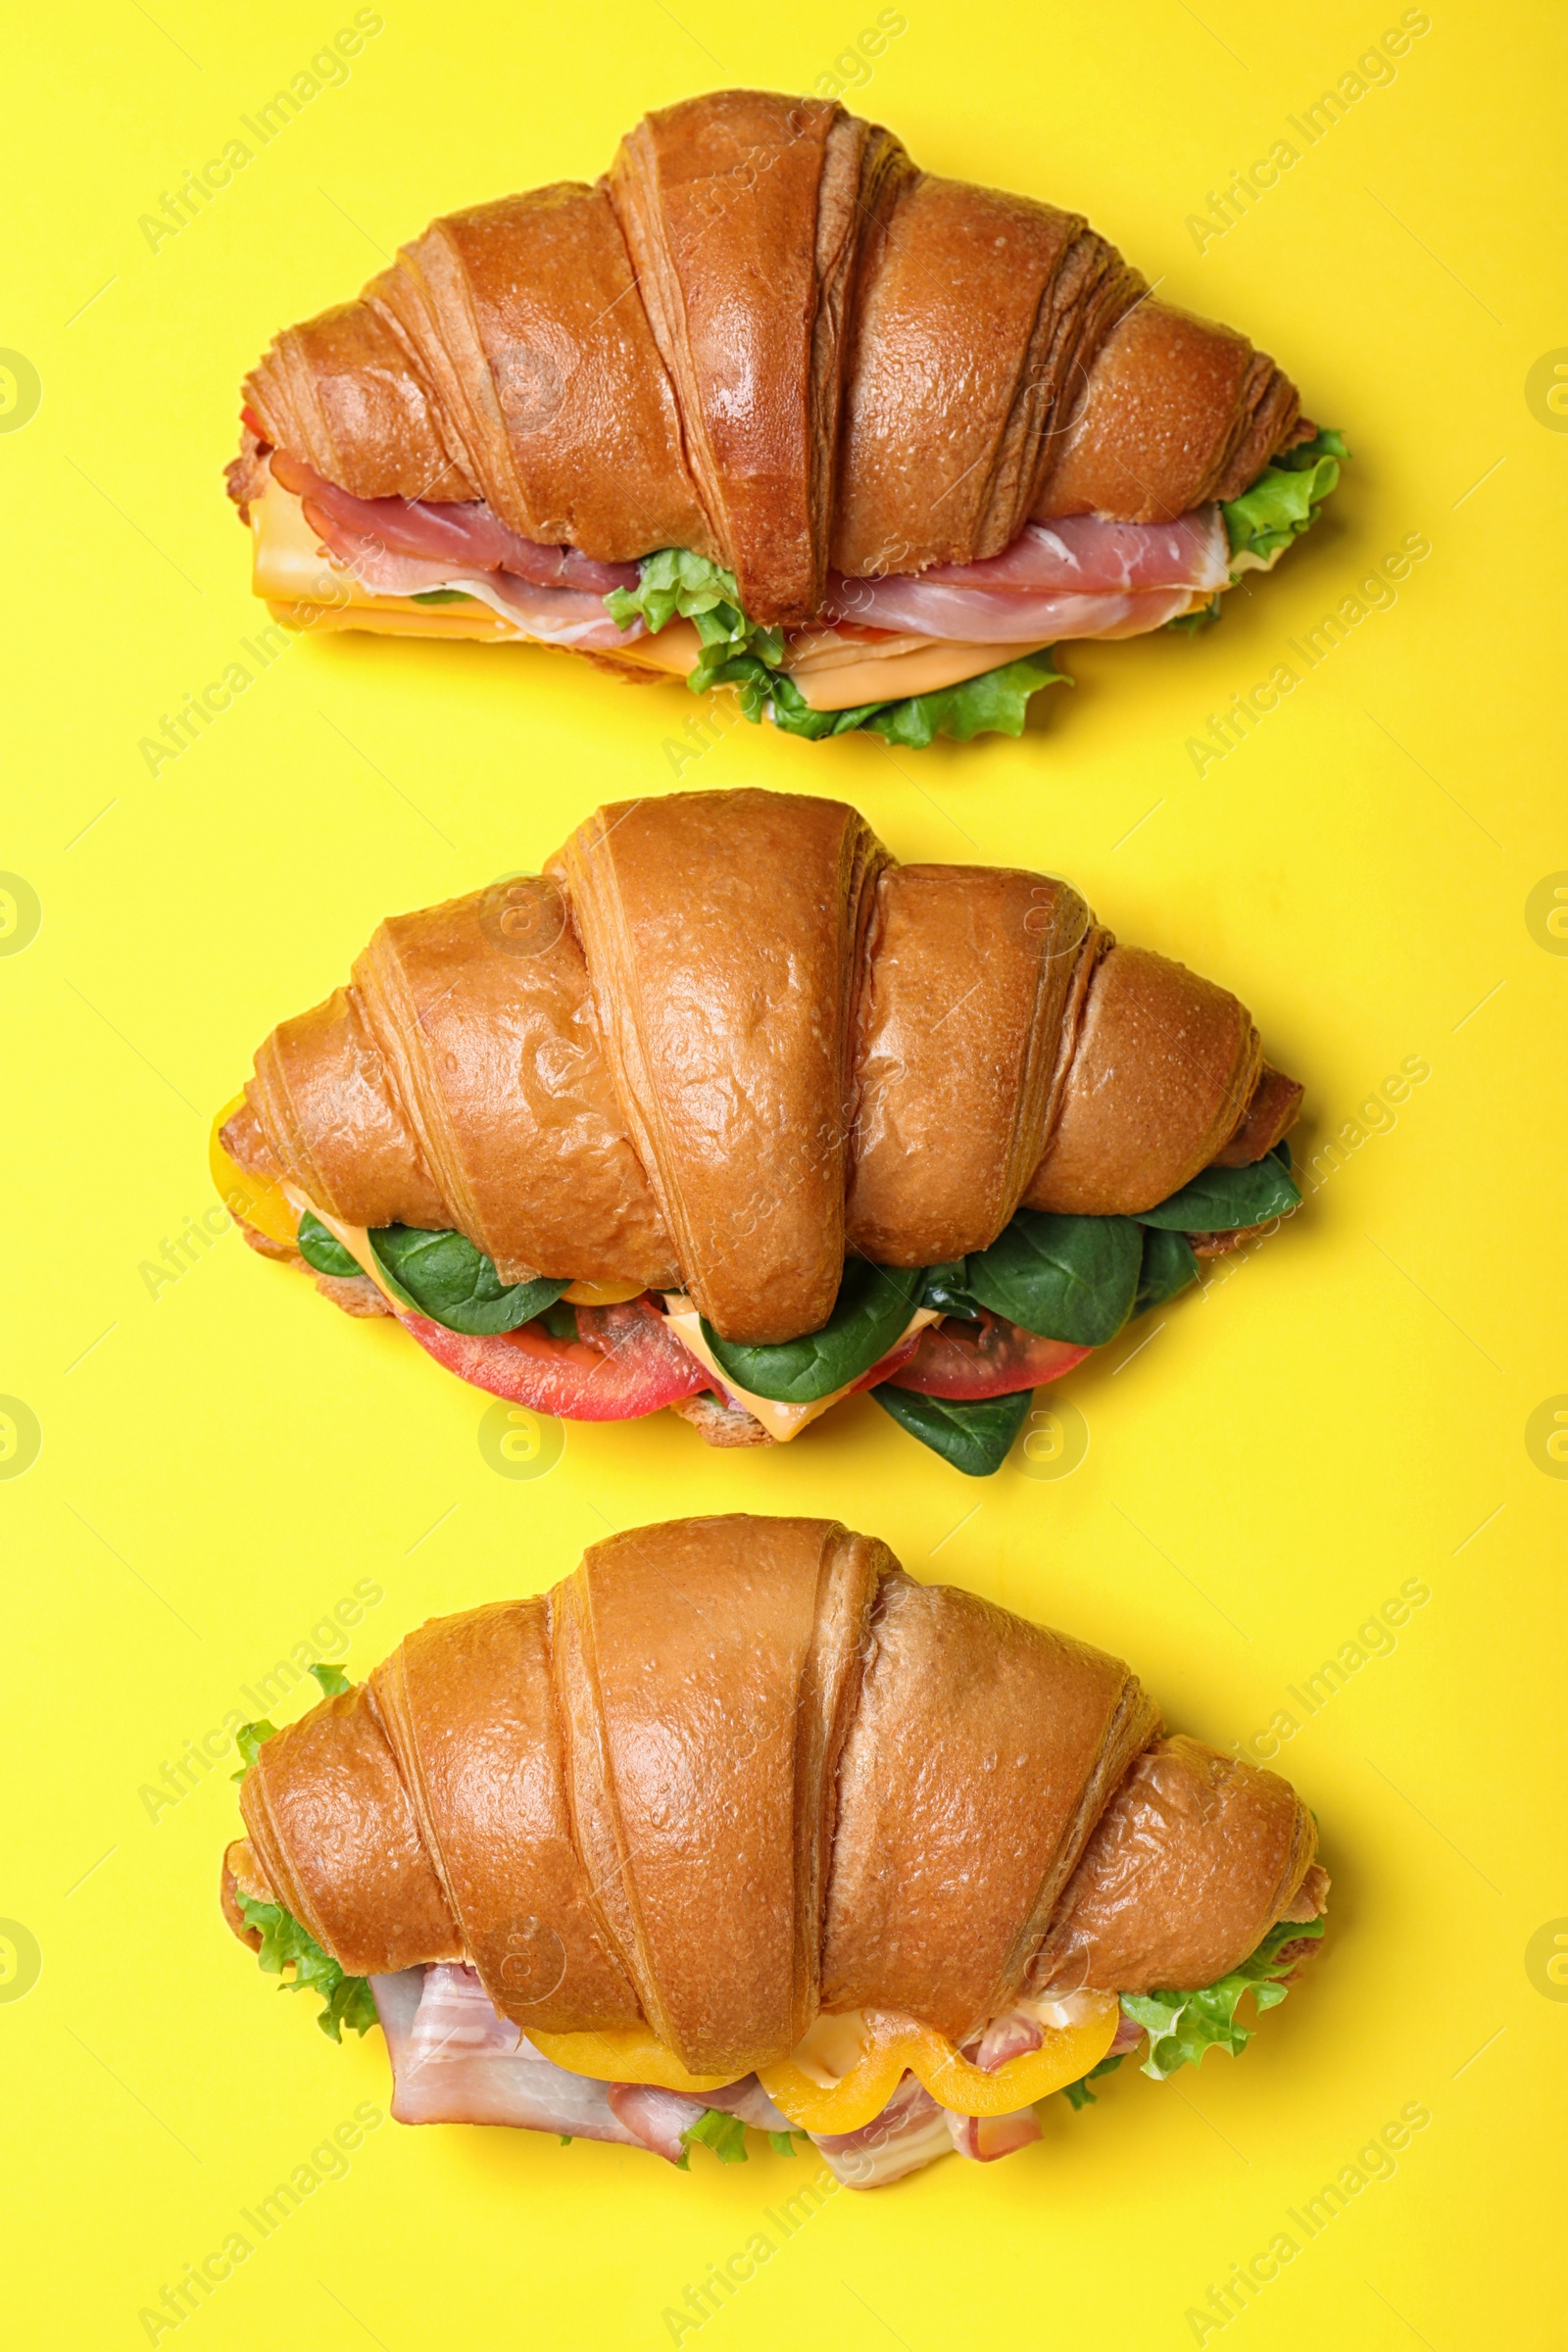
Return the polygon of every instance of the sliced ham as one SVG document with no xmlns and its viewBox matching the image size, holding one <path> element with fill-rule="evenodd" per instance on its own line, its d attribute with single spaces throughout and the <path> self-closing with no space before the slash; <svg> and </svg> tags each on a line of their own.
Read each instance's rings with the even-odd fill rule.
<svg viewBox="0 0 1568 2352">
<path fill-rule="evenodd" d="M 524 2039 L 514 2052 L 454 2057 L 447 2053 L 439 2063 L 420 2063 L 414 2054 L 417 2019 L 430 1971 L 416 1969 L 369 1979 L 393 2066 L 394 2092 L 390 2113 L 403 2124 L 460 2123 L 500 2125 L 641 2147 L 648 2144 L 616 2117 L 610 2104 L 609 2085 L 559 2070 Z"/>
<path fill-rule="evenodd" d="M 348 568 L 363 587 L 383 595 L 407 597 L 453 588 L 476 598 L 539 642 L 592 651 L 621 651 L 646 633 L 641 622 L 622 632 L 605 610 L 601 595 L 567 587 L 541 585 L 498 568 L 482 568 L 394 552 L 376 538 L 358 533 L 333 520 L 313 498 L 303 501 L 304 517 L 333 559 Z"/>
<path fill-rule="evenodd" d="M 636 2135 L 643 2145 L 672 2163 L 678 2163 L 685 2151 L 683 2134 L 701 2121 L 707 2102 L 655 2085 L 636 2083 L 612 2083 L 608 2086 L 608 2102 L 614 2117 Z"/>
<path fill-rule="evenodd" d="M 970 2161 L 991 2162 L 1016 2151 L 1041 2139 L 1042 2129 L 1034 2106 L 1005 2114 L 976 2118 L 945 2110 L 945 2119 L 954 2151 Z"/>
<path fill-rule="evenodd" d="M 975 587 L 1026 594 L 1064 592 L 1090 594 L 1182 588 L 1211 592 L 1229 585 L 1229 544 L 1217 508 L 1206 505 L 1167 524 L 1140 524 L 1088 515 L 1057 518 L 1048 523 L 1031 523 L 999 555 L 970 564 L 934 566 L 919 575 L 923 581 L 957 587 Z"/>
<path fill-rule="evenodd" d="M 407 2049 L 407 2064 L 416 2067 L 519 2054 L 524 2039 L 518 2027 L 496 2012 L 474 1970 L 466 1966 L 443 1963 L 428 1967 Z"/>
<path fill-rule="evenodd" d="M 912 2075 L 905 2075 L 882 2113 L 870 2123 L 850 2134 L 810 2134 L 829 2170 L 846 2185 L 868 2189 L 897 2180 L 951 2152 L 953 2144 L 945 2112 Z"/>
<path fill-rule="evenodd" d="M 284 487 L 312 505 L 323 520 L 346 535 L 378 543 L 388 552 L 478 571 L 501 570 L 537 586 L 578 589 L 600 597 L 617 588 L 637 586 L 638 565 L 600 564 L 572 547 L 541 545 L 522 538 L 500 520 L 482 501 L 435 504 L 393 497 L 368 501 L 355 498 L 283 451 L 271 453 L 271 471 Z"/>
<path fill-rule="evenodd" d="M 769 2097 L 757 2076 L 753 2074 L 732 2084 L 705 2093 L 707 2106 L 738 2116 L 747 2125 L 759 2130 L 780 2133 L 790 2132 L 795 2128 Z"/>
<path fill-rule="evenodd" d="M 1205 506 L 1168 524 L 1134 524 L 1086 515 L 1029 524 L 1002 554 L 970 564 L 934 566 L 917 575 L 831 580 L 827 610 L 842 619 L 960 641 L 1030 643 L 1066 638 L 1130 636 L 1157 627 L 1186 610 L 1194 597 L 1224 588 L 1229 582 L 1228 543 L 1217 509 Z"/>
<path fill-rule="evenodd" d="M 928 575 L 835 583 L 827 610 L 848 618 L 951 641 L 1036 646 L 1071 639 L 1115 639 L 1152 631 L 1190 609 L 1194 592 L 1185 587 L 1092 594 L 1061 592 L 1019 593 L 1000 588 L 946 585 Z"/>
</svg>

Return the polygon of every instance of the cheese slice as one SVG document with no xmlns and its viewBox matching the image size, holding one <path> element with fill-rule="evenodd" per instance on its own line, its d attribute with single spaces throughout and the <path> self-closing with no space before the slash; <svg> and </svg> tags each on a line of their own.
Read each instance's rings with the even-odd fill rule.
<svg viewBox="0 0 1568 2352">
<path fill-rule="evenodd" d="M 829 666 L 789 663 L 789 672 L 810 710 L 828 712 L 937 691 L 1021 659 L 1042 648 L 1024 644 L 988 645 L 930 639 L 917 642 L 918 650 L 908 650 L 910 639 L 893 639 L 885 650 L 870 644 L 859 649 L 860 658 L 849 662 L 837 660 Z"/>
<path fill-rule="evenodd" d="M 777 1444 L 789 1443 L 806 1427 L 852 1392 L 857 1384 L 852 1381 L 809 1404 L 790 1404 L 759 1396 L 739 1386 L 728 1373 L 721 1369 L 702 1333 L 700 1313 L 685 1294 L 665 1295 L 667 1319 L 686 1347 L 711 1373 L 722 1394 L 751 1413 Z M 920 1308 L 911 1316 L 895 1346 L 939 1318 L 939 1309 Z"/>
</svg>

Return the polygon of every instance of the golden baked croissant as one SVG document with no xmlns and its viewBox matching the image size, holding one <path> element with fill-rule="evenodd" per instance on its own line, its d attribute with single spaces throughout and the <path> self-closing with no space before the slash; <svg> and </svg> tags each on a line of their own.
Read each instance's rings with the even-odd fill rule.
<svg viewBox="0 0 1568 2352">
<path fill-rule="evenodd" d="M 392 2114 L 403 2121 L 495 2121 L 654 2147 L 677 2160 L 707 2112 L 776 2130 L 808 2129 L 840 2176 L 869 2186 L 948 2149 L 994 2157 L 1040 2135 L 1032 2105 L 1150 2035 L 1149 2072 L 1162 2077 L 1214 2041 L 1241 2048 L 1236 2002 L 1250 1988 L 1266 2007 L 1319 1927 L 1326 1889 L 1310 1813 L 1284 1780 L 1160 1729 L 1156 1707 L 1123 1663 L 953 1588 L 913 1583 L 883 1544 L 824 1519 L 731 1516 L 656 1524 L 599 1543 L 552 1592 L 425 1623 L 359 1689 L 344 1685 L 294 1725 L 245 1727 L 244 1839 L 224 1853 L 221 1899 L 233 1932 L 326 1997 L 325 2028 L 384 2023 L 398 2079 Z"/>
<path fill-rule="evenodd" d="M 423 1348 L 474 1384 L 548 1414 L 612 1420 L 679 1402 L 721 1442 L 789 1438 L 852 1387 L 867 1385 L 918 1437 L 948 1436 L 987 1406 L 995 1456 L 957 1466 L 995 1468 L 1027 1409 L 1028 1393 L 1197 1275 L 1192 1247 L 1219 1250 L 1296 1203 L 1284 1135 L 1301 1088 L 1267 1065 L 1246 1007 L 1175 961 L 1114 943 L 1066 883 L 1014 868 L 894 863 L 856 809 L 840 802 L 748 790 L 612 804 L 587 820 L 544 871 L 381 924 L 348 987 L 270 1034 L 241 1099 L 219 1116 L 218 1183 L 258 1247 L 308 1261 L 351 1311 L 396 1313 Z"/>
<path fill-rule="evenodd" d="M 1027 696 L 1057 674 L 1038 651 L 1066 637 L 1123 637 L 1207 612 L 1241 569 L 1269 566 L 1336 484 L 1344 443 L 1301 418 L 1296 388 L 1242 336 L 1164 304 L 1078 214 L 918 172 L 892 134 L 826 102 L 741 90 L 699 96 L 645 118 L 597 183 L 562 182 L 439 220 L 356 300 L 283 332 L 245 383 L 242 453 L 229 469 L 231 495 L 256 529 L 256 586 L 284 623 L 556 644 L 591 654 L 628 675 L 734 685 L 749 714 L 811 736 L 868 724 L 904 743 L 1022 725 Z"/>
</svg>

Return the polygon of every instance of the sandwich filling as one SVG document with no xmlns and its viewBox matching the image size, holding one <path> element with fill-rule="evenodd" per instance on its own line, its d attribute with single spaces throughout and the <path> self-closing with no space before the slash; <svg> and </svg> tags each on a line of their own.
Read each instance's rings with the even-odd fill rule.
<svg viewBox="0 0 1568 2352">
<path fill-rule="evenodd" d="M 1076 2110 L 1095 2102 L 1093 2087 L 1142 2046 L 1144 2074 L 1161 2082 L 1216 2047 L 1239 2056 L 1255 2031 L 1238 2014 L 1249 1992 L 1257 2012 L 1278 2005 L 1322 1933 L 1328 1877 L 1313 1863 L 1289 1908 L 1247 1960 L 1208 1987 L 1121 1994 L 1081 1991 L 1020 1999 L 958 2046 L 914 2020 L 880 2011 L 822 2012 L 789 2057 L 730 2083 L 690 2076 L 652 2034 L 530 2034 L 496 2010 L 472 1966 L 450 1960 L 367 1979 L 348 1977 L 263 1886 L 249 1845 L 231 1847 L 224 1872 L 229 1919 L 284 1989 L 312 1989 L 323 2002 L 317 2023 L 336 2042 L 345 2024 L 362 2034 L 380 2024 L 394 2072 L 394 2121 L 501 2125 L 642 2148 L 686 2170 L 698 2145 L 729 2164 L 748 2160 L 747 2132 L 764 2133 L 776 2153 L 791 2154 L 807 2138 L 841 2182 L 861 2188 L 887 2184 L 949 2153 L 990 2162 L 1041 2139 L 1040 2101 L 1062 2091 Z M 251 1726 L 252 1750 L 271 1726 Z"/>
<path fill-rule="evenodd" d="M 685 548 L 660 548 L 634 564 L 601 564 L 571 547 L 542 546 L 512 531 L 484 502 L 355 498 L 266 439 L 261 419 L 246 410 L 247 448 L 234 487 L 254 533 L 254 586 L 284 625 L 368 628 L 385 632 L 539 643 L 589 654 L 634 676 L 682 678 L 694 693 L 721 684 L 737 694 L 745 717 L 810 738 L 867 728 L 906 747 L 992 731 L 1019 734 L 1032 694 L 1064 678 L 1048 655 L 1061 641 L 1117 639 L 1217 618 L 1221 594 L 1248 570 L 1271 568 L 1336 487 L 1347 445 L 1332 429 L 1278 455 L 1238 500 L 1202 507 L 1168 523 L 1134 523 L 1087 514 L 1029 523 L 1001 554 L 971 564 L 935 565 L 917 574 L 850 578 L 831 573 L 822 612 L 805 628 L 761 627 L 747 616 L 731 572 Z"/>
<path fill-rule="evenodd" d="M 220 1192 L 255 1248 L 314 1272 L 320 1288 L 353 1314 L 392 1314 L 427 1353 L 472 1385 L 535 1411 L 565 1419 L 627 1420 L 671 1405 L 717 1445 L 786 1443 L 851 1394 L 865 1389 L 903 1429 L 969 1476 L 998 1471 L 1027 1419 L 1032 1394 L 1200 1279 L 1200 1264 L 1268 1230 L 1300 1204 L 1287 1141 L 1246 1167 L 1209 1166 L 1169 1200 L 1136 1217 L 1076 1216 L 1021 1209 L 989 1249 L 940 1266 L 896 1269 L 850 1258 L 829 1320 L 819 1331 L 776 1345 L 750 1347 L 722 1340 L 684 1293 L 651 1293 L 634 1285 L 544 1278 L 506 1285 L 490 1258 L 461 1233 L 349 1226 L 311 1202 L 298 1186 L 252 1173 L 241 1160 L 242 1102 L 231 1103 L 215 1121 L 211 1161 Z"/>
</svg>

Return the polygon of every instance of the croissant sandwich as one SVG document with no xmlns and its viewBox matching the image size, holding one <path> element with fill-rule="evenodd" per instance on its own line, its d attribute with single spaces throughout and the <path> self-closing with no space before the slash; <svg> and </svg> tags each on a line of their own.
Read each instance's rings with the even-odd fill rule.
<svg viewBox="0 0 1568 2352">
<path fill-rule="evenodd" d="M 552 1592 L 427 1622 L 358 1689 L 335 1668 L 317 1669 L 330 1694 L 294 1725 L 242 1728 L 244 1838 L 225 1851 L 220 1897 L 229 1925 L 270 1969 L 320 1993 L 329 2036 L 381 2022 L 393 2063 L 398 2121 L 498 2123 L 648 2148 L 683 2164 L 693 2141 L 744 2156 L 746 2128 L 809 2136 L 842 2180 L 875 2186 L 950 2152 L 989 2161 L 1040 2137 L 1036 2102 L 1065 2088 L 1075 2101 L 1142 2041 L 1152 2078 L 1250 2037 L 1237 2005 L 1271 2006 L 1320 1932 L 1327 1888 L 1310 1814 L 1285 1780 L 1161 1729 L 1156 1706 L 1122 1662 L 953 1588 L 912 1582 L 883 1544 L 822 1519 L 735 1516 L 669 1521 L 600 1542 Z"/>
<path fill-rule="evenodd" d="M 811 738 L 867 726 L 904 745 L 1022 727 L 1029 695 L 1060 675 L 1044 651 L 1063 639 L 1124 637 L 1215 614 L 1221 593 L 1247 570 L 1270 567 L 1337 484 L 1344 440 L 1301 417 L 1297 389 L 1241 335 L 1163 303 L 1080 215 L 917 171 L 892 134 L 821 100 L 724 90 L 649 115 L 597 183 L 562 182 L 438 220 L 354 301 L 283 332 L 244 385 L 242 455 L 228 468 L 230 493 L 255 533 L 255 586 L 280 623 L 565 646 L 631 677 L 734 688 L 746 715 Z"/>
<path fill-rule="evenodd" d="M 394 1315 L 426 1352 L 475 1386 L 549 1416 L 614 1421 L 672 1406 L 719 1445 L 787 1441 L 852 1390 L 866 1389 L 907 1430 L 971 1474 L 997 1469 L 1028 1411 L 1030 1394 L 1197 1278 L 1199 1265 L 1298 1204 L 1286 1142 L 1301 1088 L 1266 1063 L 1246 1007 L 1178 963 L 1114 942 L 1066 883 L 1013 868 L 894 863 L 855 808 L 835 801 L 748 790 L 612 804 L 582 825 L 545 870 L 380 925 L 347 988 L 273 1031 L 214 1133 L 218 1186 L 256 1248 L 305 1268 L 350 1313 Z"/>
</svg>

